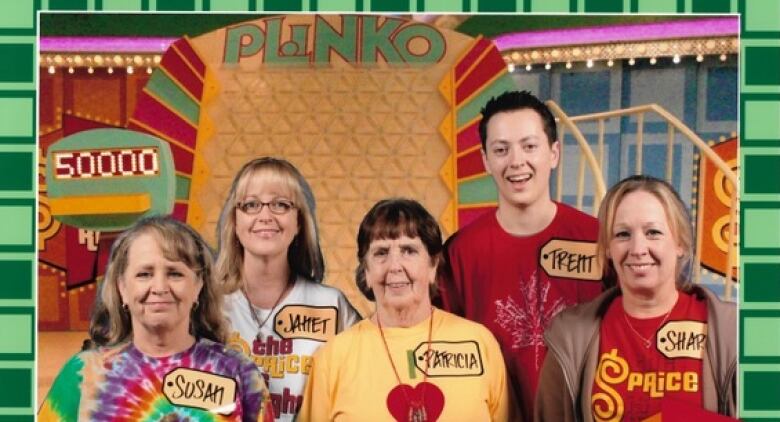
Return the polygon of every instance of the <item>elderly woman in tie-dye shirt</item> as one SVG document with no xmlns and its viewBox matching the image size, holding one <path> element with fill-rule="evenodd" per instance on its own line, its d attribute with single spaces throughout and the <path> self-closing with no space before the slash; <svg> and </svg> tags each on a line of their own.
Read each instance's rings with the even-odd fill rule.
<svg viewBox="0 0 780 422">
<path fill-rule="evenodd" d="M 209 248 L 196 232 L 184 224 L 169 217 L 151 217 L 140 221 L 117 238 L 112 249 L 106 273 L 91 321 L 90 336 L 95 348 L 77 354 L 67 362 L 56 379 L 39 413 L 39 420 L 142 421 L 177 420 L 218 421 L 273 421 L 273 414 L 266 385 L 253 362 L 222 345 L 226 331 L 217 290 L 212 277 L 213 256 Z"/>
</svg>

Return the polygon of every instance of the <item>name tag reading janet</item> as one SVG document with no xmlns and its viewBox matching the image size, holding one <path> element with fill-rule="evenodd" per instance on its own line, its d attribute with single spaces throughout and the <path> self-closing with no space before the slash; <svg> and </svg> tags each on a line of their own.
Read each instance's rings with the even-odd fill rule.
<svg viewBox="0 0 780 422">
<path fill-rule="evenodd" d="M 285 339 L 307 339 L 324 342 L 336 335 L 338 316 L 338 311 L 336 307 L 324 306 L 286 305 L 279 310 L 274 318 L 274 331 L 281 337 Z"/>
<path fill-rule="evenodd" d="M 596 256 L 596 243 L 592 242 L 555 239 L 551 239 L 542 248 L 539 255 L 540 265 L 549 276 L 582 280 L 600 281 L 602 277 L 601 266 L 597 263 Z"/>
<path fill-rule="evenodd" d="M 233 413 L 236 407 L 237 384 L 235 379 L 225 376 L 187 368 L 177 368 L 166 374 L 163 380 L 163 394 L 173 405 L 191 407 L 226 415 Z"/>
</svg>

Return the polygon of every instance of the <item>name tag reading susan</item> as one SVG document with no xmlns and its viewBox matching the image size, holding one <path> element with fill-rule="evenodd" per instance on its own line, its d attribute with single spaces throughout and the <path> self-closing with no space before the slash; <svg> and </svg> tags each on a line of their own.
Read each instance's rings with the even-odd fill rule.
<svg viewBox="0 0 780 422">
<path fill-rule="evenodd" d="M 602 276 L 601 268 L 596 259 L 596 244 L 592 242 L 557 239 L 551 239 L 542 248 L 539 255 L 540 265 L 549 276 L 567 278 L 581 280 L 589 280 L 596 281 L 601 280 Z"/>
<path fill-rule="evenodd" d="M 306 339 L 324 342 L 336 335 L 338 316 L 338 311 L 335 307 L 327 306 L 286 305 L 280 309 L 274 318 L 274 331 L 281 337 L 285 339 Z"/>
<path fill-rule="evenodd" d="M 177 368 L 166 374 L 163 380 L 163 394 L 174 405 L 195 408 L 229 416 L 235 409 L 236 403 L 237 384 L 235 379 L 225 376 L 187 368 Z"/>
</svg>

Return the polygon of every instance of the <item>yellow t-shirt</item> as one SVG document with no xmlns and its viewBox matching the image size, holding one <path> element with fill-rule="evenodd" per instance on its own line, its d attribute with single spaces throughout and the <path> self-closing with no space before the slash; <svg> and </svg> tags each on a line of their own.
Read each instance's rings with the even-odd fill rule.
<svg viewBox="0 0 780 422">
<path fill-rule="evenodd" d="M 408 420 L 409 400 L 425 399 L 427 421 L 507 421 L 510 417 L 508 389 L 504 361 L 495 337 L 483 326 L 438 309 L 434 313 L 430 349 L 428 343 L 429 318 L 409 328 L 384 328 L 385 338 L 402 383 L 409 385 L 403 390 L 399 387 L 377 325 L 369 320 L 364 320 L 338 335 L 315 353 L 313 366 L 307 385 L 299 421 L 385 421 Z M 418 386 L 425 377 L 426 370 L 428 386 Z"/>
</svg>

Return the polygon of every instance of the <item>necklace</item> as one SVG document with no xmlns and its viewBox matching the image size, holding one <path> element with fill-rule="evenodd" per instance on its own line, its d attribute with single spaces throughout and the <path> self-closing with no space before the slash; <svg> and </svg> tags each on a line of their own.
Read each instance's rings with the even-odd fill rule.
<svg viewBox="0 0 780 422">
<path fill-rule="evenodd" d="M 427 378 L 427 374 L 429 367 L 429 361 L 427 358 L 422 383 L 423 387 L 421 390 L 419 401 L 411 400 L 407 394 L 405 389 L 401 389 L 405 399 L 409 407 L 408 414 L 408 422 L 424 422 L 428 420 L 425 405 L 425 389 Z M 384 334 L 379 314 L 377 311 L 376 315 L 377 319 L 377 323 L 386 353 L 388 357 L 399 387 L 403 385 L 392 357 Z M 433 316 L 434 307 L 431 307 L 430 318 L 428 330 L 428 344 L 426 356 L 430 356 L 432 334 Z"/>
<path fill-rule="evenodd" d="M 258 331 L 256 337 L 259 342 L 261 339 L 261 332 L 262 328 L 274 313 L 275 309 L 280 303 L 282 299 L 291 287 L 293 285 L 291 276 L 286 285 L 284 289 L 279 295 L 276 300 L 266 317 L 260 321 L 255 309 L 250 300 L 246 290 L 243 286 L 241 290 L 248 304 L 251 316 L 257 326 Z"/>
<path fill-rule="evenodd" d="M 664 317 L 655 329 L 653 334 L 648 338 L 641 335 L 634 327 L 631 323 L 628 317 L 627 312 L 623 308 L 623 316 L 625 321 L 627 325 L 642 342 L 645 348 L 649 349 L 652 343 L 652 339 L 655 335 L 655 334 L 663 325 L 669 317 L 674 306 L 664 315 Z"/>
</svg>

